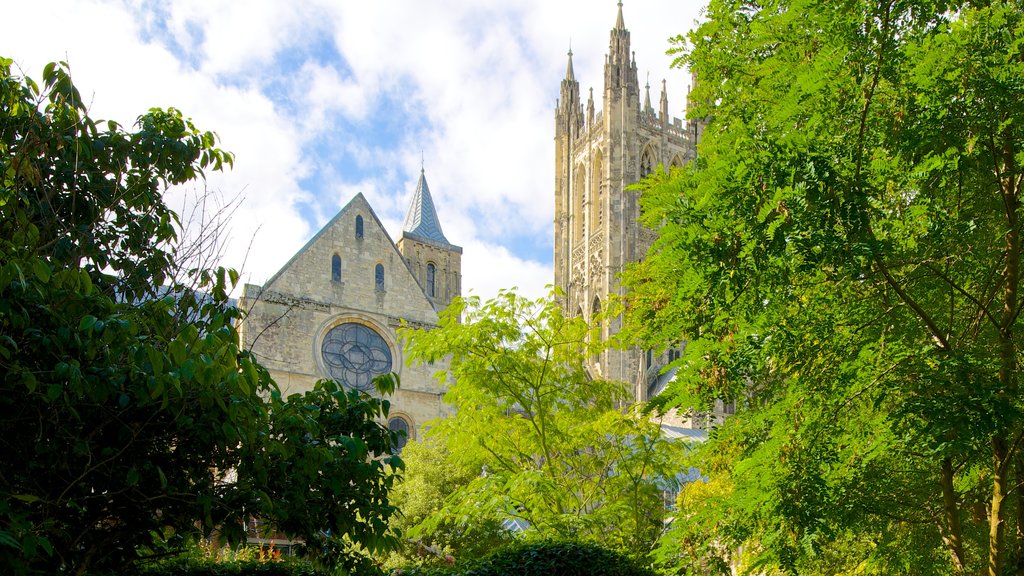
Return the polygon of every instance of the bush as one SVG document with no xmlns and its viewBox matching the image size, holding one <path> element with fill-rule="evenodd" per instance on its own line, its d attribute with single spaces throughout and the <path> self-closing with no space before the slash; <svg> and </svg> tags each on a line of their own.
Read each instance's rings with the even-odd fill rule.
<svg viewBox="0 0 1024 576">
<path fill-rule="evenodd" d="M 208 558 L 183 557 L 164 561 L 142 567 L 133 573 L 132 576 L 328 576 L 328 572 L 316 569 L 312 564 L 304 560 L 289 558 L 276 561 L 262 561 L 258 559 L 251 559 L 224 561 Z"/>
<path fill-rule="evenodd" d="M 458 567 L 421 567 L 398 570 L 394 572 L 403 576 L 615 576 L 655 576 L 653 571 L 624 555 L 591 543 L 564 541 L 542 541 L 515 544 L 501 548 L 487 556 Z"/>
</svg>

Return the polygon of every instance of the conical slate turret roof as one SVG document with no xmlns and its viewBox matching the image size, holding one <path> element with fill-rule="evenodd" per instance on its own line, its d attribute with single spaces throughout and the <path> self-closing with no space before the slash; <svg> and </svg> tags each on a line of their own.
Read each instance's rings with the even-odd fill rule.
<svg viewBox="0 0 1024 576">
<path fill-rule="evenodd" d="M 425 239 L 445 245 L 451 245 L 443 234 L 430 192 L 426 182 L 424 170 L 421 169 L 421 175 L 403 226 L 403 232 L 411 236 Z"/>
</svg>

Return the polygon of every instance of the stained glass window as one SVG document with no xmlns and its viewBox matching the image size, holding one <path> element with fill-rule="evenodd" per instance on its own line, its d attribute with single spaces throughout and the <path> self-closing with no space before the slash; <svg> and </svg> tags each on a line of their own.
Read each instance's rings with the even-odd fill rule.
<svg viewBox="0 0 1024 576">
<path fill-rule="evenodd" d="M 333 327 L 325 336 L 321 347 L 322 355 L 330 377 L 347 387 L 362 390 L 371 390 L 373 378 L 391 371 L 392 365 L 391 350 L 383 338 L 377 332 L 365 325 L 351 322 Z"/>
<path fill-rule="evenodd" d="M 435 288 L 436 268 L 433 263 L 428 263 L 426 271 L 426 290 L 428 297 L 435 297 Z"/>
<path fill-rule="evenodd" d="M 357 214 L 355 222 L 355 235 L 357 240 L 362 240 L 364 236 L 364 231 L 363 220 L 362 216 L 358 215 Z"/>
<path fill-rule="evenodd" d="M 384 268 L 382 264 L 377 264 L 375 270 L 375 286 L 376 290 L 382 291 L 385 289 L 385 285 Z"/>
</svg>

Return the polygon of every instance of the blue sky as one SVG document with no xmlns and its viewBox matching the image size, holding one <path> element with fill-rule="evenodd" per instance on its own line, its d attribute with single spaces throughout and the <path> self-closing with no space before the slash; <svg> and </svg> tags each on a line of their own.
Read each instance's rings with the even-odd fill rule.
<svg viewBox="0 0 1024 576">
<path fill-rule="evenodd" d="M 222 263 L 241 269 L 244 281 L 260 284 L 276 272 L 326 222 L 359 191 L 365 195 L 394 239 L 398 236 L 422 163 L 447 238 L 463 247 L 463 291 L 490 297 L 500 288 L 516 286 L 529 295 L 541 295 L 552 280 L 553 156 L 553 113 L 570 41 L 584 100 L 590 86 L 600 95 L 604 57 L 617 8 L 613 0 L 328 0 L 318 1 L 248 0 L 39 0 L 6 5 L 0 29 L 0 55 L 10 57 L 27 75 L 38 78 L 45 62 L 66 59 L 94 117 L 129 122 L 152 106 L 179 108 L 202 128 L 216 131 L 238 160 L 230 173 L 210 175 L 206 185 L 225 201 L 240 198 L 224 239 Z M 662 77 L 667 79 L 671 115 L 683 117 L 689 74 L 669 68 L 668 37 L 687 32 L 699 17 L 704 2 L 684 0 L 625 0 L 623 11 L 643 83 L 648 73 L 656 102 Z M 197 190 L 177 188 L 166 193 L 171 206 L 186 206 Z"/>
</svg>

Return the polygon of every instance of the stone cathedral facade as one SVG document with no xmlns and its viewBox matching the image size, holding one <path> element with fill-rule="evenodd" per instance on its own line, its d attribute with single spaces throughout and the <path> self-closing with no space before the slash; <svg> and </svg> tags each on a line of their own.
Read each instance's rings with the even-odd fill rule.
<svg viewBox="0 0 1024 576">
<path fill-rule="evenodd" d="M 372 391 L 371 378 L 390 371 L 399 374 L 401 387 L 391 399 L 389 426 L 415 439 L 424 424 L 449 413 L 442 399 L 444 391 L 432 375 L 445 366 L 406 366 L 396 331 L 403 323 L 413 327 L 432 327 L 438 324 L 438 313 L 460 294 L 462 248 L 450 243 L 443 233 L 425 177 L 422 171 L 399 240 L 393 241 L 362 194 L 358 194 L 264 285 L 245 284 L 239 306 L 248 313 L 240 327 L 241 343 L 259 358 L 286 395 L 311 389 L 318 379 L 332 378 L 351 388 Z"/>
<path fill-rule="evenodd" d="M 586 103 L 581 100 L 580 86 L 573 69 L 573 52 L 569 52 L 566 73 L 562 81 L 555 116 L 555 155 L 554 282 L 564 293 L 567 312 L 589 318 L 602 308 L 611 294 L 624 294 L 618 277 L 628 264 L 642 259 L 655 239 L 655 233 L 639 224 L 638 193 L 624 189 L 655 170 L 684 165 L 696 157 L 696 145 L 704 128 L 702 122 L 671 117 L 666 86 L 663 80 L 658 108 L 653 108 L 649 84 L 640 89 L 638 70 L 620 2 L 605 59 L 603 84 L 597 93 L 590 87 Z M 663 366 L 680 351 L 672 348 L 660 356 L 640 349 L 607 350 L 589 366 L 594 376 L 631 383 L 636 401 L 644 401 L 661 389 L 669 375 L 661 374 Z M 602 325 L 602 336 L 607 338 L 622 329 L 620 317 Z"/>
</svg>

